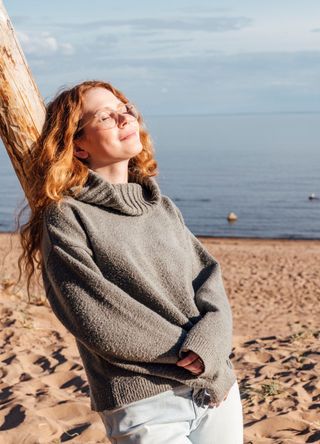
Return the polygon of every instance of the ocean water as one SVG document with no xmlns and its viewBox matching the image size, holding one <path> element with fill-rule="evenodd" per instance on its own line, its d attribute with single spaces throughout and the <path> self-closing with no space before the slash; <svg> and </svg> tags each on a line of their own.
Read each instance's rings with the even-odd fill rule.
<svg viewBox="0 0 320 444">
<path fill-rule="evenodd" d="M 145 122 L 154 142 L 156 159 L 159 167 L 158 182 L 163 194 L 168 195 L 179 207 L 189 228 L 197 235 L 233 237 L 320 239 L 320 200 L 309 200 L 308 196 L 313 193 L 320 197 L 320 145 L 319 140 L 320 114 L 250 114 L 246 115 L 145 116 Z M 3 147 L 0 151 L 0 231 L 12 231 L 15 227 L 15 217 L 24 196 L 6 151 Z M 227 216 L 230 211 L 237 213 L 238 219 L 235 223 L 228 223 Z"/>
</svg>

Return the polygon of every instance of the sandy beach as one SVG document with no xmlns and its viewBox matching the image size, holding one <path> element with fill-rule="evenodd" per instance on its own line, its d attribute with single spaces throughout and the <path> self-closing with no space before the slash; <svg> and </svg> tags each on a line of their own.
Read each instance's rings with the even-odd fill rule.
<svg viewBox="0 0 320 444">
<path fill-rule="evenodd" d="M 198 238 L 221 263 L 224 281 L 232 308 L 234 325 L 234 346 L 232 359 L 238 379 L 244 411 L 245 444 L 292 444 L 320 442 L 320 323 L 320 241 Z M 87 380 L 73 338 L 53 315 L 41 287 L 34 286 L 32 304 L 28 304 L 25 286 L 21 284 L 16 288 L 13 284 L 18 275 L 17 259 L 20 251 L 18 237 L 7 233 L 0 233 L 0 252 L 1 262 L 0 285 L 1 358 L 0 369 L 0 444 L 25 444 L 70 442 L 91 444 L 108 442 L 103 425 L 97 413 L 90 410 Z"/>
</svg>

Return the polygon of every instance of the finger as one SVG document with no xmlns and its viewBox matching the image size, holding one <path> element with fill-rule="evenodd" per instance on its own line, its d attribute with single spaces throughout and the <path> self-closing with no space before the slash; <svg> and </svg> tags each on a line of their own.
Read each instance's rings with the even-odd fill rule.
<svg viewBox="0 0 320 444">
<path fill-rule="evenodd" d="M 203 373 L 203 368 L 201 368 L 196 370 L 192 368 L 183 367 L 185 368 L 185 369 L 190 371 L 193 375 L 199 375 Z"/>
<path fill-rule="evenodd" d="M 194 362 L 186 367 L 184 367 L 190 370 L 193 370 L 197 372 L 199 371 L 203 371 L 204 367 L 203 369 L 203 365 L 202 363 L 198 361 L 194 361 Z"/>
<path fill-rule="evenodd" d="M 184 368 L 198 373 L 200 371 L 201 373 L 204 369 L 204 365 L 202 361 L 198 359 L 197 359 L 191 363 L 185 366 L 184 367 Z"/>
<path fill-rule="evenodd" d="M 197 359 L 198 359 L 198 355 L 195 353 L 191 351 L 189 351 L 187 355 L 183 358 L 177 361 L 177 364 L 187 365 L 191 363 Z"/>
<path fill-rule="evenodd" d="M 198 359 L 198 355 L 195 353 L 191 351 L 190 351 L 187 356 L 186 356 L 180 360 L 177 361 L 176 364 L 183 367 L 190 364 L 196 360 Z"/>
<path fill-rule="evenodd" d="M 189 370 L 192 374 L 197 375 L 201 374 L 202 373 L 202 369 L 195 370 L 186 368 L 185 369 Z"/>
</svg>

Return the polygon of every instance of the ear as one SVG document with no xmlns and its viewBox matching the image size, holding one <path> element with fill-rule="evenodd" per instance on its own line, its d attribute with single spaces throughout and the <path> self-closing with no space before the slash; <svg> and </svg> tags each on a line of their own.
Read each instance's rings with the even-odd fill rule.
<svg viewBox="0 0 320 444">
<path fill-rule="evenodd" d="M 75 156 L 82 159 L 87 159 L 89 157 L 89 153 L 88 152 L 77 145 L 75 145 L 73 151 Z"/>
</svg>

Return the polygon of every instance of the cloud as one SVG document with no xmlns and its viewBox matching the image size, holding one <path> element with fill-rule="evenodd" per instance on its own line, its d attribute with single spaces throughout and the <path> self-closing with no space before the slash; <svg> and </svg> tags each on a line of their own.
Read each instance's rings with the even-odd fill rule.
<svg viewBox="0 0 320 444">
<path fill-rule="evenodd" d="M 281 109 L 294 110 L 305 109 L 314 110 L 319 109 L 320 89 L 318 79 L 320 75 L 320 51 L 286 51 L 277 46 L 274 50 L 266 51 L 268 45 L 263 47 L 263 51 L 254 51 L 254 45 L 250 44 L 254 37 L 255 28 L 238 36 L 237 32 L 252 26 L 252 20 L 247 17 L 228 17 L 221 12 L 220 16 L 179 16 L 164 18 L 111 19 L 78 23 L 54 23 L 47 20 L 29 27 L 27 18 L 21 17 L 21 24 L 25 19 L 25 26 L 18 26 L 20 40 L 38 84 L 46 97 L 51 95 L 62 85 L 73 84 L 88 79 L 104 79 L 130 94 L 154 113 L 177 107 L 186 111 L 240 112 L 244 111 Z M 239 44 L 243 35 L 245 45 Z M 155 98 L 150 103 L 150 96 Z"/>
<path fill-rule="evenodd" d="M 186 55 L 196 54 L 200 51 L 204 53 L 215 44 L 213 33 L 225 33 L 229 31 L 237 31 L 252 25 L 252 20 L 247 17 L 207 16 L 203 17 L 198 16 L 151 18 L 117 19 L 102 20 L 76 23 L 66 23 L 46 21 L 30 24 L 30 19 L 25 16 L 16 16 L 15 18 L 20 25 L 16 28 L 23 48 L 30 60 L 42 57 L 51 57 L 57 53 L 70 56 L 74 53 L 91 59 L 95 56 L 98 61 L 107 54 L 117 56 L 121 59 L 130 53 L 135 57 L 149 57 L 156 53 L 161 56 L 168 57 L 175 54 Z M 61 42 L 61 35 L 69 42 Z M 46 32 L 41 31 L 45 26 Z"/>
<path fill-rule="evenodd" d="M 30 33 L 22 31 L 18 31 L 16 32 L 24 52 L 28 55 L 32 55 L 37 57 L 41 57 L 48 56 L 52 54 L 59 53 L 63 55 L 72 55 L 74 52 L 74 48 L 70 43 L 60 42 L 52 35 L 48 32 Z"/>
<path fill-rule="evenodd" d="M 315 28 L 310 31 L 312 32 L 316 32 L 314 33 L 320 32 L 320 28 Z"/>
<path fill-rule="evenodd" d="M 71 86 L 86 79 L 103 79 L 112 83 L 150 114 L 183 113 L 207 113 L 294 111 L 318 111 L 320 100 L 320 85 L 318 80 L 320 75 L 320 51 L 281 52 L 234 54 L 201 54 L 189 56 L 179 54 L 174 57 L 158 56 L 156 52 L 147 57 L 111 55 L 101 51 L 81 60 L 75 55 L 62 59 L 57 52 L 50 59 L 50 63 L 46 62 L 37 66 L 32 60 L 31 69 L 35 71 L 37 82 L 44 96 L 51 97 L 61 85 Z"/>
<path fill-rule="evenodd" d="M 90 56 L 79 59 L 77 54 L 67 58 L 62 62 L 60 56 L 56 53 L 49 62 L 35 68 L 38 74 L 46 79 L 54 73 L 55 82 L 57 78 L 56 66 L 63 66 L 63 71 L 60 76 L 76 80 L 81 77 L 92 78 L 104 78 L 115 79 L 118 83 L 126 82 L 137 87 L 142 86 L 147 82 L 151 85 L 161 84 L 164 88 L 170 83 L 170 91 L 175 91 L 175 94 L 192 88 L 196 91 L 204 87 L 208 91 L 214 91 L 220 88 L 227 95 L 238 94 L 241 90 L 244 94 L 250 91 L 278 91 L 280 87 L 294 94 L 298 91 L 319 94 L 318 80 L 320 73 L 320 51 L 281 52 L 234 54 L 212 53 L 189 55 L 177 54 L 171 57 L 160 55 L 156 52 L 150 53 L 147 57 L 136 54 L 111 54 L 101 48 Z"/>
<path fill-rule="evenodd" d="M 131 31 L 155 34 L 161 31 L 188 31 L 225 32 L 239 30 L 251 26 L 253 22 L 252 18 L 241 16 L 234 17 L 222 16 L 205 16 L 207 17 L 163 18 L 156 18 L 152 17 L 129 19 L 118 19 L 102 20 L 78 23 L 52 23 L 49 25 L 68 30 L 81 28 L 84 31 L 89 31 L 115 27 L 117 28 L 122 27 L 126 28 Z"/>
</svg>

